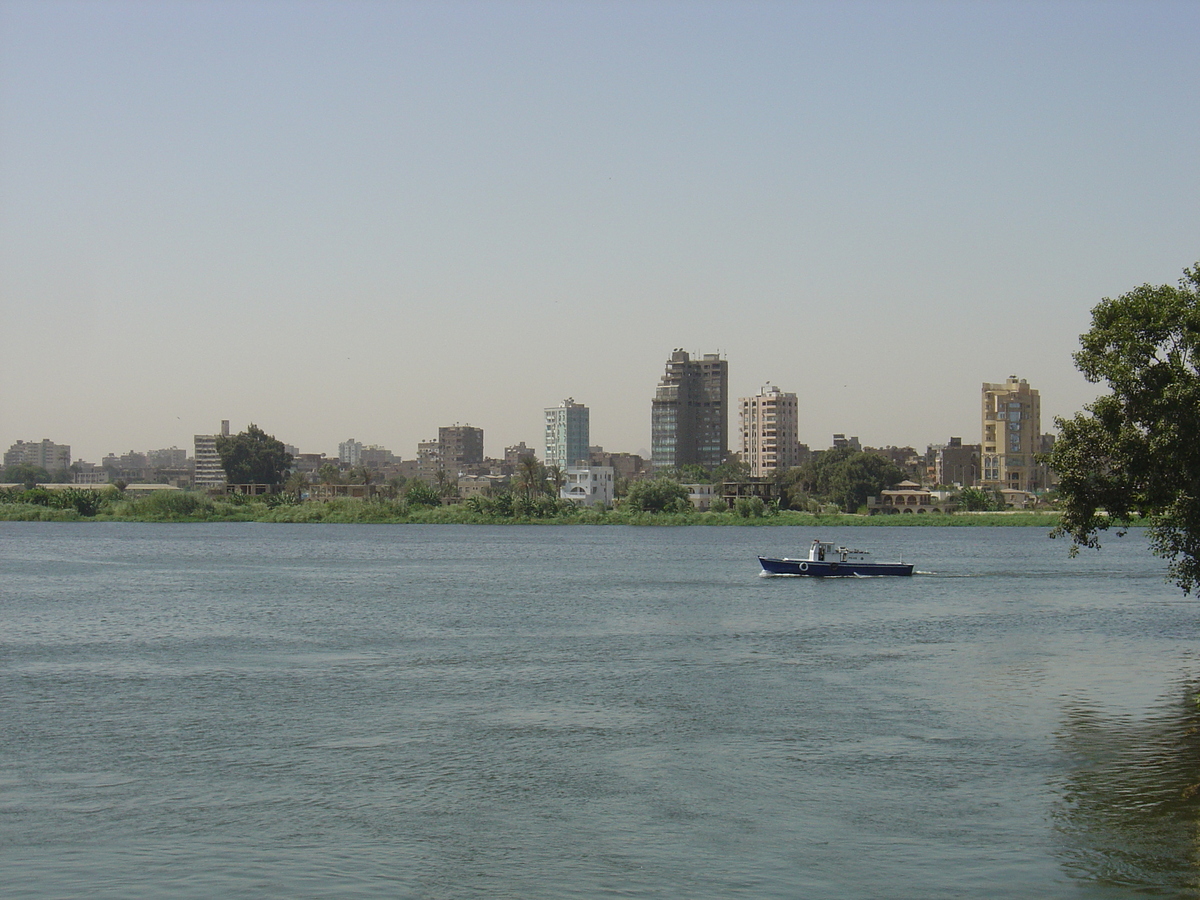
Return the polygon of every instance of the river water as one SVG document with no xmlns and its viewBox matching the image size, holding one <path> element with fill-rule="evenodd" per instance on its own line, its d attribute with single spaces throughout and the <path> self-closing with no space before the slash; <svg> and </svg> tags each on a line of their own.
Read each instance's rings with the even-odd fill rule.
<svg viewBox="0 0 1200 900">
<path fill-rule="evenodd" d="M 1073 560 L 1039 528 L 714 528 L 200 525 L 0 523 L 0 894 L 8 898 L 311 897 L 380 898 L 1044 898 L 1199 897 L 1197 814 L 1200 751 L 1195 704 L 1197 604 L 1171 588 L 1137 532 Z M 815 536 L 917 563 L 912 579 L 761 578 L 755 555 L 794 555 Z"/>
</svg>

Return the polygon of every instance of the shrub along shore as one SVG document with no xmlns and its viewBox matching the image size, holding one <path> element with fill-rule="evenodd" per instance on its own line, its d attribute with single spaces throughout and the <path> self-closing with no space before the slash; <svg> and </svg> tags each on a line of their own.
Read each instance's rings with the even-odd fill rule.
<svg viewBox="0 0 1200 900">
<path fill-rule="evenodd" d="M 0 491 L 0 521 L 253 522 L 277 523 L 382 524 L 465 524 L 689 526 L 872 526 L 903 527 L 940 526 L 1035 526 L 1052 528 L 1059 522 L 1056 512 L 999 512 L 983 513 L 867 515 L 764 510 L 646 512 L 628 509 L 588 509 L 551 501 L 504 516 L 467 504 L 429 506 L 400 499 L 336 499 L 325 501 L 299 500 L 287 493 L 265 497 L 232 496 L 217 498 L 194 492 L 162 491 L 135 497 L 113 491 L 76 490 L 42 491 Z"/>
</svg>

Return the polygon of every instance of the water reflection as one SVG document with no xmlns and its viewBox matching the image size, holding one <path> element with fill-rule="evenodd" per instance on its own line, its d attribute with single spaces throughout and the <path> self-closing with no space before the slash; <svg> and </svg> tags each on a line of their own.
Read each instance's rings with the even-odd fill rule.
<svg viewBox="0 0 1200 900">
<path fill-rule="evenodd" d="M 1200 851 L 1197 826 L 1200 821 L 1200 709 L 1196 704 L 1196 686 L 1184 686 L 1167 698 L 1145 719 L 1106 716 L 1086 706 L 1067 709 L 1057 746 L 1066 755 L 1069 772 L 1059 786 L 1060 798 L 1053 809 L 1062 865 L 1069 875 L 1096 886 L 1125 887 L 1139 894 L 1200 897 Z"/>
</svg>

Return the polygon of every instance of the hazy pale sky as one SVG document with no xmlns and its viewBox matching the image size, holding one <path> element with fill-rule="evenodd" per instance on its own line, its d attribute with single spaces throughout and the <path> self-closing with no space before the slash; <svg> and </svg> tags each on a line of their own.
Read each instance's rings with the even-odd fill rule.
<svg viewBox="0 0 1200 900">
<path fill-rule="evenodd" d="M 800 440 L 821 449 L 840 431 L 873 445 L 978 440 L 979 383 L 1019 375 L 1041 391 L 1045 427 L 1097 396 L 1070 361 L 1094 303 L 1144 283 L 1174 283 L 1200 252 L 1200 2 L 391 2 L 77 2 L 0 0 L 0 444 L 50 437 L 91 462 L 110 452 L 183 446 L 228 418 L 236 431 L 252 421 L 303 451 L 331 453 L 349 436 L 413 457 L 417 442 L 456 422 L 483 427 L 489 455 L 521 440 L 541 450 L 542 410 L 570 395 L 591 408 L 592 441 L 614 451 L 649 449 L 650 399 L 672 348 L 728 357 L 731 401 L 771 382 L 800 395 Z"/>
</svg>

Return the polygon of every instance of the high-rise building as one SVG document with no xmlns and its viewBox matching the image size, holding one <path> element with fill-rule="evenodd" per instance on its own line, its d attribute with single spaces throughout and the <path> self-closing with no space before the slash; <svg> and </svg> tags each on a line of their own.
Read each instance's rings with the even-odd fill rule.
<svg viewBox="0 0 1200 900">
<path fill-rule="evenodd" d="M 361 463 L 363 444 L 350 437 L 347 441 L 339 443 L 339 464 L 351 467 L 358 467 Z"/>
<path fill-rule="evenodd" d="M 467 425 L 455 425 L 439 428 L 438 442 L 440 446 L 441 465 L 448 473 L 457 474 L 464 466 L 480 464 L 483 460 L 483 429 Z"/>
<path fill-rule="evenodd" d="M 545 452 L 544 461 L 547 466 L 555 465 L 564 470 L 571 466 L 586 465 L 589 458 L 590 430 L 588 406 L 574 402 L 574 398 L 567 398 L 557 407 L 545 409 Z"/>
<path fill-rule="evenodd" d="M 221 464 L 220 456 L 216 449 L 217 434 L 194 435 L 194 453 L 195 469 L 193 483 L 196 489 L 202 490 L 223 487 L 226 482 L 226 474 Z M 230 429 L 228 420 L 222 420 L 221 435 L 228 437 Z"/>
<path fill-rule="evenodd" d="M 693 361 L 686 351 L 676 349 L 670 356 L 652 402 L 651 462 L 656 469 L 672 469 L 693 464 L 712 469 L 724 462 L 728 443 L 728 363 L 713 352 Z"/>
<path fill-rule="evenodd" d="M 1029 386 L 1025 379 L 1010 376 L 1005 383 L 982 383 L 981 435 L 982 440 L 980 484 L 986 487 L 1033 491 L 1044 487 L 1044 474 L 1037 465 L 1035 455 L 1041 450 L 1040 393 Z"/>
<path fill-rule="evenodd" d="M 16 441 L 3 456 L 4 467 L 26 464 L 36 466 L 50 472 L 68 469 L 71 464 L 71 445 L 59 445 L 47 439 L 38 442 Z"/>
<path fill-rule="evenodd" d="M 741 461 L 749 466 L 751 477 L 770 477 L 778 470 L 799 466 L 798 418 L 798 401 L 795 393 L 783 392 L 776 386 L 768 384 L 763 387 L 756 396 L 740 398 Z"/>
</svg>

